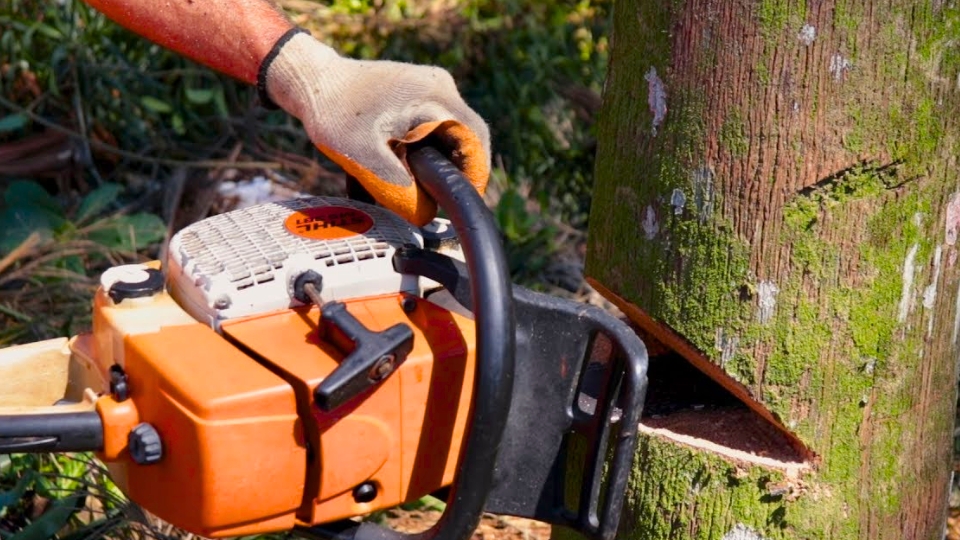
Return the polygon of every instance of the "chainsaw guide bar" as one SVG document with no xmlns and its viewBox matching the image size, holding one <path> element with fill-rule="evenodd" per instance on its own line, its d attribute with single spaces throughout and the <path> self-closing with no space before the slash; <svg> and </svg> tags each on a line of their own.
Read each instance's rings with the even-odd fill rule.
<svg viewBox="0 0 960 540">
<path fill-rule="evenodd" d="M 93 303 L 93 332 L 72 338 L 66 346 L 34 344 L 0 350 L 0 361 L 62 366 L 66 388 L 28 403 L 3 401 L 3 395 L 17 395 L 0 380 L 0 452 L 93 451 L 106 463 L 113 481 L 136 503 L 181 529 L 212 538 L 291 530 L 304 537 L 346 540 L 467 540 L 485 511 L 535 519 L 575 530 L 593 539 L 610 540 L 616 532 L 636 448 L 637 431 L 647 383 L 647 348 L 626 324 L 598 308 L 538 293 L 510 284 L 497 227 L 478 193 L 438 151 L 421 147 L 407 156 L 417 179 L 449 217 L 418 229 L 385 209 L 359 200 L 311 197 L 235 210 L 188 226 L 173 236 L 164 262 L 116 267 L 104 273 Z M 447 506 L 439 522 L 423 534 L 406 535 L 355 518 L 431 494 L 447 493 Z"/>
</svg>

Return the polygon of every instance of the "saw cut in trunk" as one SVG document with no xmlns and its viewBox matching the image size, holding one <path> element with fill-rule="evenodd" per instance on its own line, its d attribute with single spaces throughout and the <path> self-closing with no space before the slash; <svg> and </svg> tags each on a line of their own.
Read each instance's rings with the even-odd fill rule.
<svg viewBox="0 0 960 540">
<path fill-rule="evenodd" d="M 688 404 L 646 419 L 620 535 L 626 539 L 762 539 L 787 538 L 942 539 L 951 466 L 960 319 L 958 235 L 960 224 L 960 7 L 957 3 L 871 0 L 810 2 L 693 0 L 667 3 L 625 0 L 616 3 L 612 52 L 601 117 L 587 272 L 593 284 L 628 315 L 643 333 L 667 347 L 659 361 L 675 394 L 693 393 L 698 383 L 683 370 L 693 367 L 736 400 Z M 737 430 L 758 419 L 773 432 L 765 446 L 750 446 L 751 433 Z M 795 451 L 778 460 L 762 454 L 786 449 Z"/>
</svg>

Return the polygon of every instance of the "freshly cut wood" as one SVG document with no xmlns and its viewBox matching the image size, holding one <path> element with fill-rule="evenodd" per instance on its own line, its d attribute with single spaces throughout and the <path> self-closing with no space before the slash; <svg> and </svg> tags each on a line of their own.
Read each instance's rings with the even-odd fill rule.
<svg viewBox="0 0 960 540">
<path fill-rule="evenodd" d="M 960 211 L 960 4 L 951 1 L 827 0 L 817 2 L 690 0 L 674 2 L 619 0 L 615 6 L 613 44 L 600 121 L 595 193 L 590 223 L 587 272 L 592 282 L 650 336 L 676 353 L 660 361 L 692 363 L 745 404 L 742 408 L 690 407 L 646 419 L 620 535 L 625 538 L 754 540 L 766 538 L 924 539 L 943 538 L 952 449 L 960 321 L 958 241 Z M 785 433 L 762 450 L 728 451 L 738 436 L 722 426 L 743 424 L 744 409 Z M 748 457 L 782 450 L 793 446 L 806 467 L 789 467 Z"/>
<path fill-rule="evenodd" d="M 0 407 L 41 406 L 51 406 L 58 400 L 63 399 L 68 383 L 70 352 L 67 338 L 56 338 L 37 342 L 4 348 L 0 353 Z"/>
</svg>

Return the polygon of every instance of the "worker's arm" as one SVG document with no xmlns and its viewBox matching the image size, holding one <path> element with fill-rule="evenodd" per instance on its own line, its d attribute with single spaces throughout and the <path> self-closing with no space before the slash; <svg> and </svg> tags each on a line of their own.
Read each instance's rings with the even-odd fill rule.
<svg viewBox="0 0 960 540">
<path fill-rule="evenodd" d="M 250 84 L 256 84 L 259 67 L 280 37 L 294 25 L 271 4 L 265 1 L 233 0 L 85 0 L 92 6 L 123 26 L 152 41 L 230 76 Z"/>
<path fill-rule="evenodd" d="M 437 211 L 432 200 L 417 187 L 401 158 L 404 145 L 432 134 L 481 192 L 489 177 L 489 131 L 484 121 L 464 103 L 449 73 L 439 68 L 384 61 L 361 61 L 341 57 L 335 51 L 294 26 L 266 0 L 86 0 L 116 22 L 153 41 L 240 80 L 257 85 L 263 96 L 301 120 L 314 145 L 359 180 L 378 201 L 418 225 L 430 220 Z"/>
</svg>

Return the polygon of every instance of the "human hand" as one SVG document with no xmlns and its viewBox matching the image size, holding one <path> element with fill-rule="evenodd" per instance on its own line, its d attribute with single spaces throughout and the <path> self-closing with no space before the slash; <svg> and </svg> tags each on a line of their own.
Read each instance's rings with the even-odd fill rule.
<svg viewBox="0 0 960 540">
<path fill-rule="evenodd" d="M 323 153 L 360 181 L 377 201 L 416 225 L 424 225 L 436 215 L 436 205 L 417 184 L 404 161 L 405 145 L 432 137 L 431 142 L 445 151 L 482 194 L 490 174 L 490 139 L 488 126 L 462 99 L 450 74 L 441 68 L 386 61 L 364 61 L 345 58 L 304 32 L 286 35 L 274 48 L 274 55 L 265 58 L 260 71 L 259 84 L 273 102 L 302 121 L 311 140 Z"/>
</svg>

